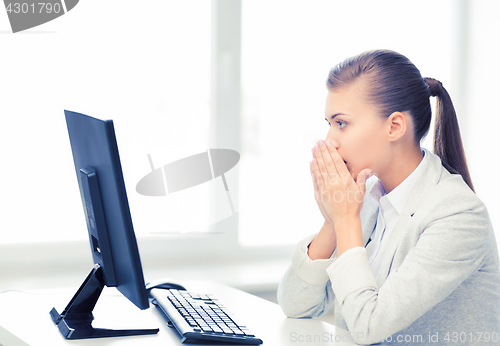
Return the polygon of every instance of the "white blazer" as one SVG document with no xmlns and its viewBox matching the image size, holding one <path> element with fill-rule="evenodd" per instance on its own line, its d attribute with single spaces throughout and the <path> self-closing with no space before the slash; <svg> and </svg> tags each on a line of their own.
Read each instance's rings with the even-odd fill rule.
<svg viewBox="0 0 500 346">
<path fill-rule="evenodd" d="M 317 234 L 309 236 L 300 243 L 293 256 L 292 263 L 282 279 L 278 289 L 278 302 L 288 317 L 317 317 L 334 305 L 336 326 L 349 330 L 355 342 L 363 344 L 378 342 L 383 344 L 426 345 L 500 345 L 500 273 L 499 254 L 495 237 L 486 207 L 458 174 L 450 174 L 442 165 L 440 157 L 423 148 L 429 157 L 417 179 L 393 231 L 376 279 L 373 274 L 365 252 L 359 252 L 348 261 L 340 261 L 335 264 L 336 250 L 330 259 L 311 260 L 304 250 Z M 365 198 L 365 202 L 360 214 L 365 247 L 379 214 Z M 371 177 L 367 182 L 367 191 L 378 177 Z"/>
</svg>

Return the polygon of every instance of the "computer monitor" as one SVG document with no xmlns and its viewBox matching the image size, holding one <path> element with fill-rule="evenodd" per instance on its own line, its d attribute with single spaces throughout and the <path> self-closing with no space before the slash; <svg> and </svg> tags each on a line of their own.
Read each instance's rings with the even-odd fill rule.
<svg viewBox="0 0 500 346">
<path fill-rule="evenodd" d="M 59 314 L 55 309 L 51 310 L 50 315 L 66 339 L 80 339 L 119 336 L 152 334 L 157 333 L 158 329 L 121 330 L 95 329 L 90 325 L 93 319 L 92 311 L 104 287 L 115 287 L 126 297 L 140 309 L 149 308 L 148 292 L 146 288 L 136 239 L 133 228 L 112 119 L 104 121 L 81 114 L 65 110 L 65 114 L 75 168 L 88 230 L 89 239 L 94 265 L 90 273 L 63 312 Z"/>
</svg>

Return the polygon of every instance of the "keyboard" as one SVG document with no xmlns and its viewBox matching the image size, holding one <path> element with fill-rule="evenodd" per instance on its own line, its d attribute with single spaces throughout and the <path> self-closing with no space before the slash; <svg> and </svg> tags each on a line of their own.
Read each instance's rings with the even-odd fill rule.
<svg viewBox="0 0 500 346">
<path fill-rule="evenodd" d="M 208 294 L 199 294 L 187 291 L 171 289 L 152 289 L 151 294 L 154 299 L 152 302 L 163 314 L 167 320 L 170 327 L 174 327 L 180 335 L 182 343 L 188 343 L 208 341 L 230 344 L 263 344 L 262 340 L 258 338 L 217 299 L 212 295 Z"/>
</svg>

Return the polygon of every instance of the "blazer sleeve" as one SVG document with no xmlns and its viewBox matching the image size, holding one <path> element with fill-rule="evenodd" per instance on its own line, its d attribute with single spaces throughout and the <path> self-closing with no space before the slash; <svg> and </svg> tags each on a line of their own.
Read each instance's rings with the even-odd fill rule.
<svg viewBox="0 0 500 346">
<path fill-rule="evenodd" d="M 289 317 L 299 318 L 304 317 L 316 317 L 320 316 L 330 308 L 334 300 L 334 295 L 326 269 L 331 265 L 336 258 L 336 249 L 329 259 L 323 259 L 311 260 L 307 254 L 307 247 L 316 236 L 316 233 L 306 238 L 299 243 L 292 257 L 292 263 L 283 276 L 278 287 L 277 296 L 278 302 L 285 314 Z"/>
<path fill-rule="evenodd" d="M 478 270 L 487 253 L 489 232 L 491 225 L 486 209 L 481 201 L 477 200 L 458 212 L 456 208 L 442 206 L 436 209 L 448 209 L 446 215 L 442 214 L 424 227 L 416 244 L 408 253 L 399 268 L 392 270 L 382 286 L 378 288 L 365 251 L 354 252 L 348 261 L 333 262 L 327 270 L 334 292 L 351 335 L 363 335 L 367 340 L 356 340 L 360 343 L 368 343 L 379 342 L 410 325 L 429 310 L 443 300 L 474 272 Z"/>
</svg>

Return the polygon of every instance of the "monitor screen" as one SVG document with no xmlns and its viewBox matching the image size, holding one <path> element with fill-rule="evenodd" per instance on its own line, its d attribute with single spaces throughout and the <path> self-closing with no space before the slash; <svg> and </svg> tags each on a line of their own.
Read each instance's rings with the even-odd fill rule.
<svg viewBox="0 0 500 346">
<path fill-rule="evenodd" d="M 65 111 L 67 125 L 78 183 L 85 216 L 94 266 L 89 274 L 61 314 L 54 307 L 50 312 L 50 316 L 66 339 L 80 339 L 155 334 L 159 329 L 112 330 L 92 327 L 93 310 L 105 286 L 115 287 L 134 304 L 141 309 L 149 308 L 149 293 L 145 286 L 138 248 L 133 228 L 113 124 L 111 120 L 104 121 L 74 112 Z"/>
<path fill-rule="evenodd" d="M 70 111 L 65 111 L 66 119 L 74 162 L 89 234 L 89 239 L 94 262 L 102 267 L 106 286 L 116 286 L 118 290 L 139 308 L 144 309 L 149 308 L 148 293 L 145 287 L 142 268 L 135 236 L 123 177 L 118 149 L 112 120 L 101 120 Z M 100 216 L 96 210 L 95 201 L 86 197 L 86 175 L 89 180 L 93 173 L 98 183 L 102 205 L 102 212 Z"/>
</svg>

